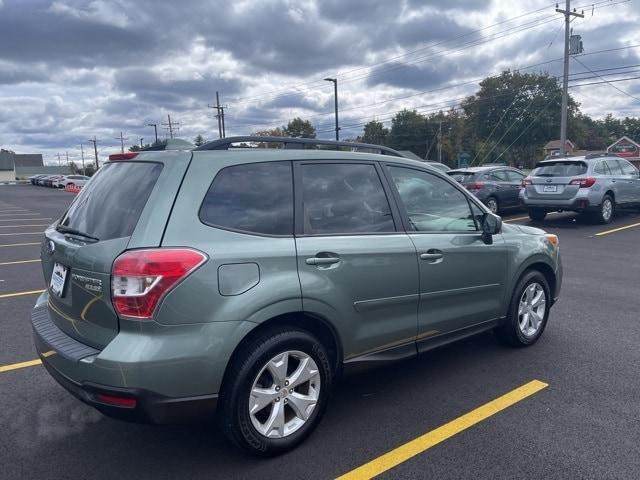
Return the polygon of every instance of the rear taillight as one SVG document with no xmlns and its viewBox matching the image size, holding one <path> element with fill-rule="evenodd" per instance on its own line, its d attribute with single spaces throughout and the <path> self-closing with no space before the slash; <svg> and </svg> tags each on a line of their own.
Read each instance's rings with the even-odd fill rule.
<svg viewBox="0 0 640 480">
<path fill-rule="evenodd" d="M 136 152 L 130 152 L 126 153 L 114 154 L 109 155 L 109 160 L 111 161 L 124 160 L 129 160 L 134 158 L 139 154 Z"/>
<path fill-rule="evenodd" d="M 471 191 L 477 190 L 481 190 L 485 185 L 485 182 L 480 182 L 472 182 L 465 185 L 466 188 Z"/>
<path fill-rule="evenodd" d="M 570 185 L 579 185 L 580 188 L 588 188 L 595 184 L 596 182 L 596 178 L 592 177 L 585 177 L 583 178 L 578 178 L 571 180 Z"/>
<path fill-rule="evenodd" d="M 183 248 L 160 248 L 156 249 L 133 250 L 124 253 L 115 260 L 112 270 L 112 304 L 119 315 L 140 319 L 150 319 L 161 300 L 173 287 L 206 261 L 207 257 L 199 251 Z"/>
<path fill-rule="evenodd" d="M 524 188 L 528 185 L 532 185 L 532 180 L 528 178 L 524 178 L 521 182 L 521 187 Z"/>
</svg>

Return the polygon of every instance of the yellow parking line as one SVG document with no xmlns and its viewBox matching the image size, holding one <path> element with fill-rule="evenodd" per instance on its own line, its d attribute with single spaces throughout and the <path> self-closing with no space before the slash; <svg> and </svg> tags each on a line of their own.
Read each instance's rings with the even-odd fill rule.
<svg viewBox="0 0 640 480">
<path fill-rule="evenodd" d="M 524 217 L 511 218 L 503 221 L 506 223 L 513 221 L 517 221 L 522 220 L 529 219 L 529 216 L 522 216 Z"/>
<path fill-rule="evenodd" d="M 389 470 L 419 454 L 517 403 L 547 387 L 549 385 L 536 379 L 500 397 L 493 400 L 444 425 L 392 450 L 385 454 L 339 477 L 338 480 L 356 480 L 369 479 Z"/>
<path fill-rule="evenodd" d="M 35 359 L 33 360 L 1 366 L 0 367 L 0 373 L 6 372 L 23 368 L 34 366 L 41 365 L 41 359 Z"/>
<path fill-rule="evenodd" d="M 0 248 L 7 247 L 27 246 L 40 245 L 40 242 L 30 242 L 29 243 L 25 243 L 5 244 L 0 244 Z"/>
<path fill-rule="evenodd" d="M 46 290 L 41 289 L 40 290 L 36 290 L 17 292 L 4 294 L 0 294 L 0 299 L 9 298 L 28 295 L 39 294 L 45 291 Z"/>
<path fill-rule="evenodd" d="M 43 232 L 20 232 L 18 233 L 0 233 L 0 236 L 4 236 L 23 235 L 43 235 Z"/>
<path fill-rule="evenodd" d="M 636 223 L 634 224 L 628 225 L 601 232 L 595 234 L 595 236 L 602 236 L 614 233 L 628 229 L 640 226 L 640 223 Z"/>
<path fill-rule="evenodd" d="M 1 261 L 0 266 L 11 265 L 19 264 L 30 263 L 40 262 L 40 259 L 34 259 L 32 260 L 24 260 L 18 261 L 2 262 Z"/>
<path fill-rule="evenodd" d="M 48 224 L 30 224 L 26 225 L 0 225 L 0 228 L 13 228 L 32 227 L 39 227 L 48 226 Z"/>
</svg>

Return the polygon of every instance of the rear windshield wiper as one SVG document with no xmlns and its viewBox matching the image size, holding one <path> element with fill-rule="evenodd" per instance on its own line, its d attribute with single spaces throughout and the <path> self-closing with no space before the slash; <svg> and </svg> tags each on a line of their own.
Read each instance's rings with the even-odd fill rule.
<svg viewBox="0 0 640 480">
<path fill-rule="evenodd" d="M 68 233 L 74 235 L 80 236 L 94 241 L 99 241 L 99 238 L 93 236 L 81 231 L 66 226 L 60 225 L 55 226 L 56 231 L 63 233 Z"/>
</svg>

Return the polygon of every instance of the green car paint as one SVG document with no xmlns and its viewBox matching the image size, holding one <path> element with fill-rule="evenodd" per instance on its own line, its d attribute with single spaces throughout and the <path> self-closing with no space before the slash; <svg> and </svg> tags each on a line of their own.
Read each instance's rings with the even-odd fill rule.
<svg viewBox="0 0 640 480">
<path fill-rule="evenodd" d="M 58 221 L 46 230 L 42 253 L 42 269 L 48 285 L 56 262 L 67 266 L 69 276 L 62 298 L 48 291 L 41 295 L 34 308 L 34 332 L 36 348 L 52 375 L 79 398 L 98 407 L 93 391 L 121 392 L 141 398 L 149 420 L 160 422 L 170 419 L 171 405 L 202 402 L 204 412 L 214 405 L 233 354 L 249 334 L 278 319 L 305 318 L 305 322 L 319 322 L 334 337 L 340 362 L 351 363 L 404 357 L 496 326 L 505 318 L 515 286 L 525 270 L 535 268 L 546 274 L 554 301 L 559 293 L 563 273 L 559 253 L 541 230 L 506 224 L 489 241 L 480 231 L 445 231 L 427 232 L 409 231 L 398 219 L 403 217 L 389 177 L 384 183 L 396 227 L 395 231 L 378 233 L 266 235 L 214 227 L 200 221 L 199 210 L 216 175 L 226 167 L 257 162 L 292 162 L 296 187 L 298 162 L 339 162 L 372 165 L 382 177 L 389 175 L 389 167 L 405 167 L 437 176 L 465 196 L 481 216 L 489 214 L 485 207 L 455 182 L 415 161 L 373 154 L 325 151 L 260 149 L 256 151 L 141 152 L 132 162 L 160 164 L 162 168 L 129 236 L 91 242 L 55 230 Z M 111 274 L 114 261 L 124 251 L 160 247 L 188 247 L 203 253 L 207 261 L 168 292 L 149 321 L 119 318 L 111 302 Z M 102 180 L 94 178 L 75 202 L 82 202 Z M 127 220 L 127 210 L 103 213 Z M 337 263 L 316 263 L 335 254 L 340 257 Z"/>
</svg>

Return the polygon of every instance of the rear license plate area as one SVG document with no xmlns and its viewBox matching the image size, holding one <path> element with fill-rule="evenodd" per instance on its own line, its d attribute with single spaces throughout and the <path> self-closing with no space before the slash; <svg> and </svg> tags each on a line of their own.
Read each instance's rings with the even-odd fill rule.
<svg viewBox="0 0 640 480">
<path fill-rule="evenodd" d="M 68 267 L 56 262 L 54 266 L 49 287 L 51 292 L 58 297 L 63 297 L 64 293 L 64 287 L 65 287 L 68 270 Z"/>
</svg>

